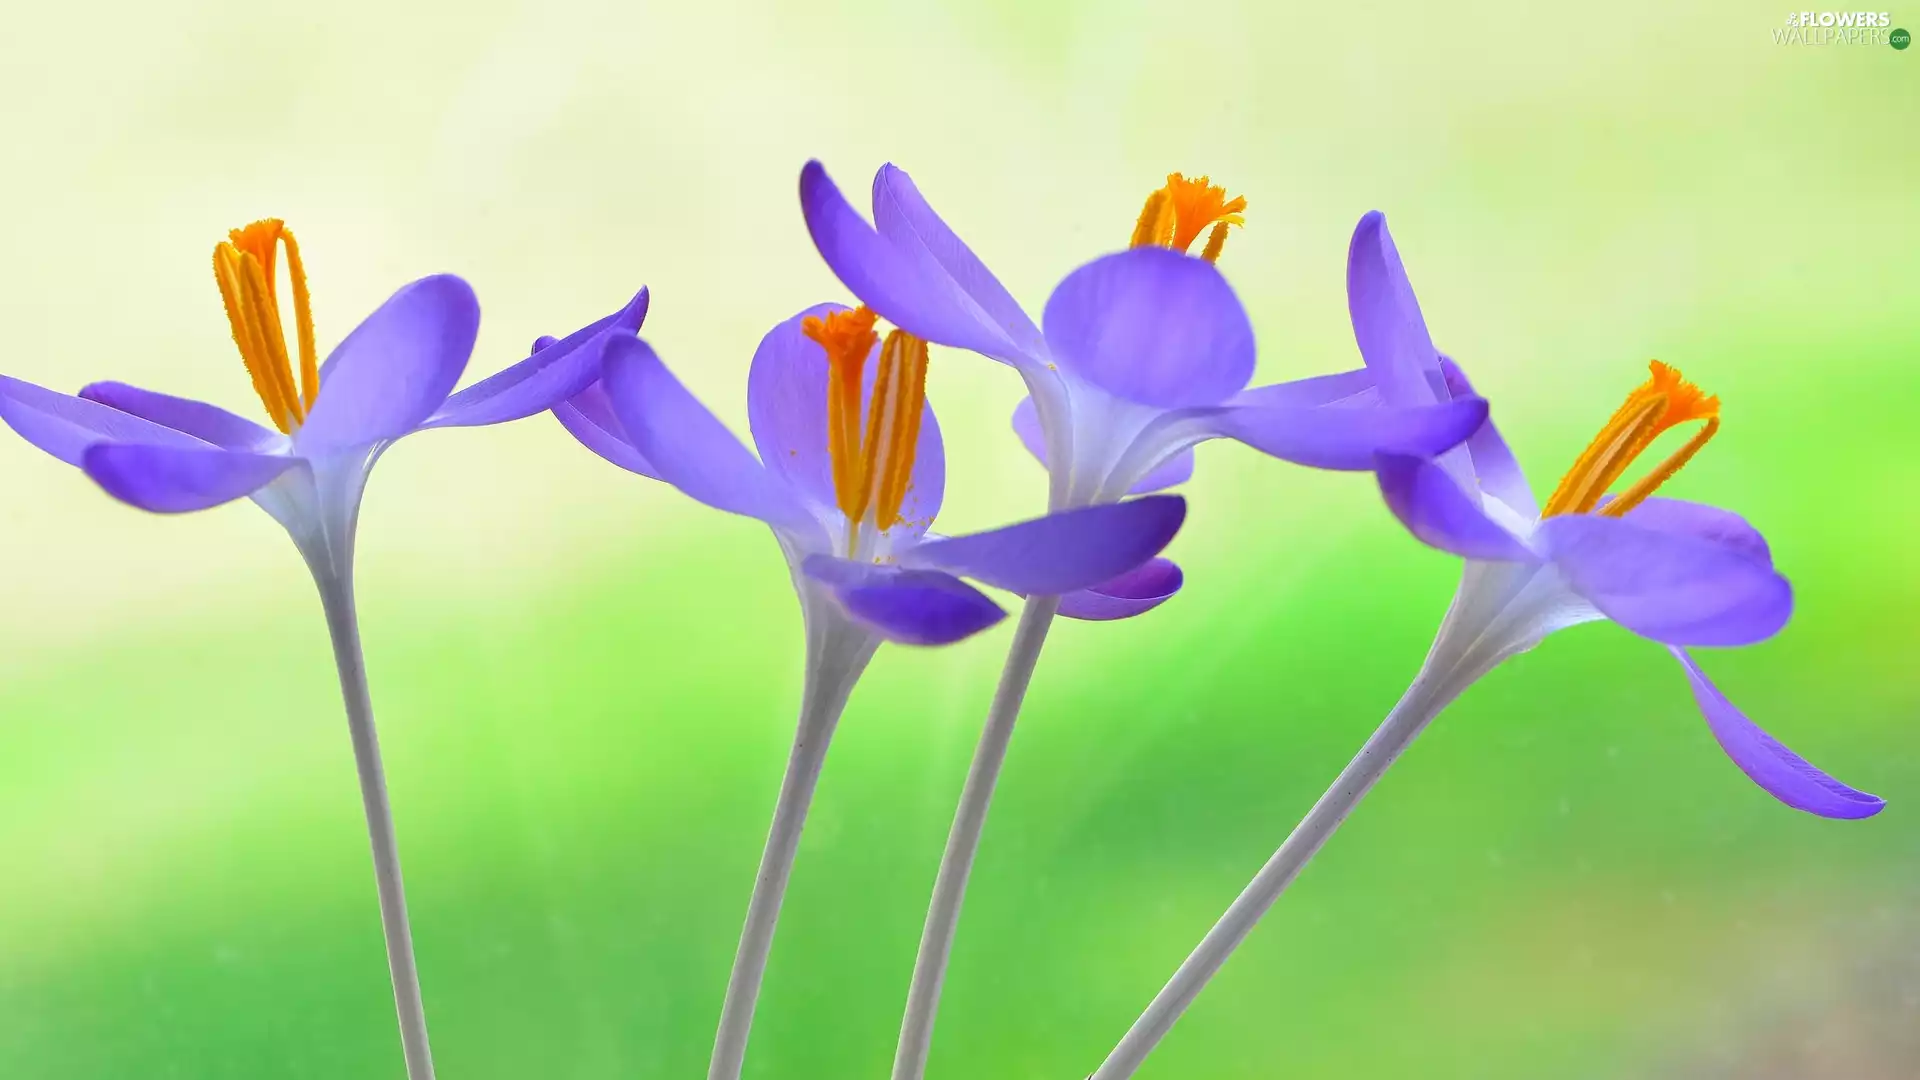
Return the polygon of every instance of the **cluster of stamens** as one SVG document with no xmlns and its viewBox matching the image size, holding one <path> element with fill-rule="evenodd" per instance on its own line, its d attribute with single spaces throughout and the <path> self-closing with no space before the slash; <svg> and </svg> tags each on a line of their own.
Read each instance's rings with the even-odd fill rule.
<svg viewBox="0 0 1920 1080">
<path fill-rule="evenodd" d="M 881 345 L 871 396 L 863 410 L 866 363 L 880 339 L 874 330 L 875 313 L 864 307 L 804 319 L 802 331 L 825 350 L 828 366 L 828 448 L 837 506 L 848 522 L 850 539 L 864 523 L 883 533 L 899 522 L 911 481 L 925 398 L 928 352 L 927 342 L 895 328 Z"/>
<path fill-rule="evenodd" d="M 1245 197 L 1228 200 L 1224 188 L 1212 185 L 1206 176 L 1190 180 L 1178 172 L 1168 175 L 1166 185 L 1150 194 L 1137 221 L 1129 247 L 1156 246 L 1186 253 L 1202 232 L 1208 232 L 1208 239 L 1200 257 L 1210 263 L 1218 261 L 1230 226 L 1244 226 Z"/>
<path fill-rule="evenodd" d="M 266 219 L 233 231 L 214 249 L 213 266 L 237 348 L 268 415 L 282 433 L 291 433 L 303 422 L 319 393 L 318 364 L 306 277 L 295 237 L 279 219 Z M 277 296 L 277 255 L 283 245 L 285 249 L 295 318 L 301 379 L 296 387 Z"/>
<path fill-rule="evenodd" d="M 1597 512 L 1609 516 L 1621 516 L 1640 504 L 1688 462 L 1719 429 L 1719 398 L 1705 394 L 1671 366 L 1652 360 L 1650 378 L 1632 392 L 1566 474 L 1542 510 L 1542 517 L 1571 513 Z M 1661 434 L 1675 426 L 1695 420 L 1705 421 L 1701 429 L 1650 473 L 1631 484 L 1626 491 L 1600 505 L 1609 489 Z"/>
</svg>

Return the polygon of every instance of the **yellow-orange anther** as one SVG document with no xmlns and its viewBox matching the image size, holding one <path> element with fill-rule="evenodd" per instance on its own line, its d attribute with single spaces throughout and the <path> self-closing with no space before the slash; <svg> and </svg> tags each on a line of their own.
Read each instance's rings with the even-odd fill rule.
<svg viewBox="0 0 1920 1080">
<path fill-rule="evenodd" d="M 863 427 L 861 409 L 866 361 L 879 339 L 873 328 L 877 316 L 863 307 L 803 320 L 803 333 L 822 346 L 828 360 L 828 449 L 837 506 L 853 527 L 869 519 L 882 532 L 898 522 L 910 484 L 924 403 L 928 355 L 927 342 L 897 329 L 889 333 L 882 347 Z"/>
<path fill-rule="evenodd" d="M 1168 175 L 1166 185 L 1150 194 L 1136 223 L 1129 246 L 1160 246 L 1186 253 L 1202 233 L 1211 230 L 1201 257 L 1209 262 L 1217 261 L 1223 247 L 1229 226 L 1244 226 L 1245 197 L 1228 199 L 1224 188 L 1212 185 L 1206 176 L 1190 180 L 1179 172 Z"/>
<path fill-rule="evenodd" d="M 1611 487 L 1660 434 L 1678 425 L 1696 420 L 1706 421 L 1700 431 L 1659 465 L 1597 511 L 1604 515 L 1619 517 L 1640 504 L 1690 460 L 1719 429 L 1719 401 L 1683 378 L 1677 369 L 1657 361 L 1650 362 L 1651 377 L 1632 392 L 1566 474 L 1542 510 L 1542 517 L 1560 514 L 1593 512 Z"/>
<path fill-rule="evenodd" d="M 874 491 L 874 526 L 883 532 L 898 522 L 910 484 L 925 400 L 925 382 L 929 359 L 927 342 L 895 328 L 884 341 L 868 419 L 865 450 L 867 476 Z"/>
<path fill-rule="evenodd" d="M 270 418 L 283 433 L 291 433 L 305 418 L 319 391 L 318 364 L 306 277 L 295 238 L 279 219 L 266 219 L 233 231 L 214 249 L 213 268 L 236 345 L 256 390 Z M 277 258 L 280 247 L 285 246 L 295 319 L 300 375 L 296 385 L 277 297 Z"/>
</svg>

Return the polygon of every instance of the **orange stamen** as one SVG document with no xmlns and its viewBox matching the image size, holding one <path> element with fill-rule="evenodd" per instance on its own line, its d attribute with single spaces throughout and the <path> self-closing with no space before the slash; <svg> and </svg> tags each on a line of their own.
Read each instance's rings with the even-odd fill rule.
<svg viewBox="0 0 1920 1080">
<path fill-rule="evenodd" d="M 879 340 L 874 330 L 875 313 L 863 307 L 803 320 L 802 331 L 825 350 L 828 362 L 828 445 L 837 505 L 851 526 L 870 520 L 882 533 L 899 522 L 911 480 L 925 396 L 928 353 L 927 342 L 897 329 L 890 332 L 881 348 L 874 386 L 862 428 L 861 407 L 866 360 Z"/>
<path fill-rule="evenodd" d="M 234 340 L 253 385 L 271 419 L 283 433 L 291 433 L 305 418 L 319 391 L 317 355 L 305 271 L 294 236 L 279 219 L 266 219 L 230 232 L 228 240 L 217 244 L 213 256 L 214 270 Z M 296 388 L 277 296 L 276 270 L 278 249 L 283 243 L 287 251 L 289 277 L 292 285 L 297 345 L 300 361 L 300 383 Z"/>
<path fill-rule="evenodd" d="M 1130 246 L 1162 246 L 1185 253 L 1202 233 L 1212 230 L 1201 257 L 1210 263 L 1217 261 L 1223 247 L 1229 226 L 1244 226 L 1245 197 L 1228 199 L 1224 188 L 1212 185 L 1206 176 L 1191 180 L 1179 173 L 1169 174 L 1165 186 L 1150 195 L 1136 224 Z"/>
<path fill-rule="evenodd" d="M 1650 378 L 1632 392 L 1566 474 L 1542 510 L 1542 517 L 1568 513 L 1596 512 L 1609 516 L 1621 516 L 1641 503 L 1682 468 L 1719 429 L 1719 401 L 1683 378 L 1677 368 L 1652 360 Z M 1706 423 L 1684 446 L 1601 508 L 1599 502 L 1630 465 L 1665 431 L 1696 419 Z"/>
</svg>

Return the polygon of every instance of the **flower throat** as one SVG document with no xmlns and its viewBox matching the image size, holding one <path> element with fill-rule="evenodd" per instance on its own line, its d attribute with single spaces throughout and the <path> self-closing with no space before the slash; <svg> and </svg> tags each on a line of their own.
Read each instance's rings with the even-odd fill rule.
<svg viewBox="0 0 1920 1080">
<path fill-rule="evenodd" d="M 1545 505 L 1541 516 L 1595 512 L 1607 516 L 1620 516 L 1635 508 L 1682 468 L 1715 434 L 1719 426 L 1719 398 L 1705 395 L 1696 385 L 1685 380 L 1677 369 L 1657 361 L 1650 362 L 1651 377 L 1631 393 L 1569 470 Z M 1704 426 L 1684 445 L 1649 473 L 1601 507 L 1599 502 L 1630 465 L 1666 430 L 1694 420 L 1704 420 Z"/>
<path fill-rule="evenodd" d="M 267 219 L 230 231 L 228 240 L 216 245 L 212 264 L 235 342 L 253 384 L 270 418 L 282 433 L 290 434 L 302 423 L 317 398 L 319 383 L 315 341 L 306 276 L 296 240 L 280 219 Z M 292 291 L 300 366 L 300 386 L 296 388 L 276 293 L 276 267 L 278 251 L 284 245 Z"/>
<path fill-rule="evenodd" d="M 837 505 L 849 524 L 849 554 L 861 525 L 869 521 L 881 533 L 897 524 L 910 486 L 925 399 L 928 347 L 925 341 L 896 328 L 888 333 L 880 351 L 872 392 L 862 418 L 866 362 L 879 338 L 874 329 L 876 314 L 865 307 L 805 318 L 802 331 L 825 350 L 829 369 L 827 390 L 828 448 Z"/>
<path fill-rule="evenodd" d="M 1208 238 L 1200 257 L 1208 263 L 1215 263 L 1220 255 L 1230 226 L 1244 226 L 1245 197 L 1227 200 L 1225 188 L 1211 185 L 1209 176 L 1190 180 L 1178 172 L 1168 175 L 1166 184 L 1149 195 L 1134 228 L 1129 247 L 1156 246 L 1186 253 L 1202 232 L 1208 232 Z"/>
</svg>

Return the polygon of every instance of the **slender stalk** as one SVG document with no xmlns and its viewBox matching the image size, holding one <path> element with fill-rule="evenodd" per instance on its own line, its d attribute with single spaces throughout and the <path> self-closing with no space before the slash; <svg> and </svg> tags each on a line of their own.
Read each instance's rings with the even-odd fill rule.
<svg viewBox="0 0 1920 1080">
<path fill-rule="evenodd" d="M 314 576 L 320 592 L 337 665 L 371 845 L 380 910 L 408 1080 L 432 1080 L 434 1073 L 405 900 L 397 843 L 374 722 L 356 616 L 351 570 L 316 566 Z"/>
<path fill-rule="evenodd" d="M 1337 778 L 1201 941 L 1089 1080 L 1127 1080 L 1146 1058 L 1290 884 L 1389 767 L 1452 697 L 1454 692 L 1430 680 L 1424 671 Z"/>
<path fill-rule="evenodd" d="M 893 1080 L 919 1080 L 923 1075 L 947 965 L 965 891 L 998 776 L 1002 768 L 1019 711 L 1049 628 L 1059 606 L 1058 597 L 1031 597 L 1025 603 L 992 705 L 966 779 L 938 872 L 916 960 L 892 1072 Z"/>
<path fill-rule="evenodd" d="M 820 615 L 817 604 L 809 611 L 807 672 L 797 728 L 727 987 L 709 1070 L 709 1080 L 738 1080 L 782 904 L 797 851 L 797 847 L 831 739 L 853 687 L 874 650 L 875 641 L 866 633 L 853 630 L 836 615 Z"/>
</svg>

